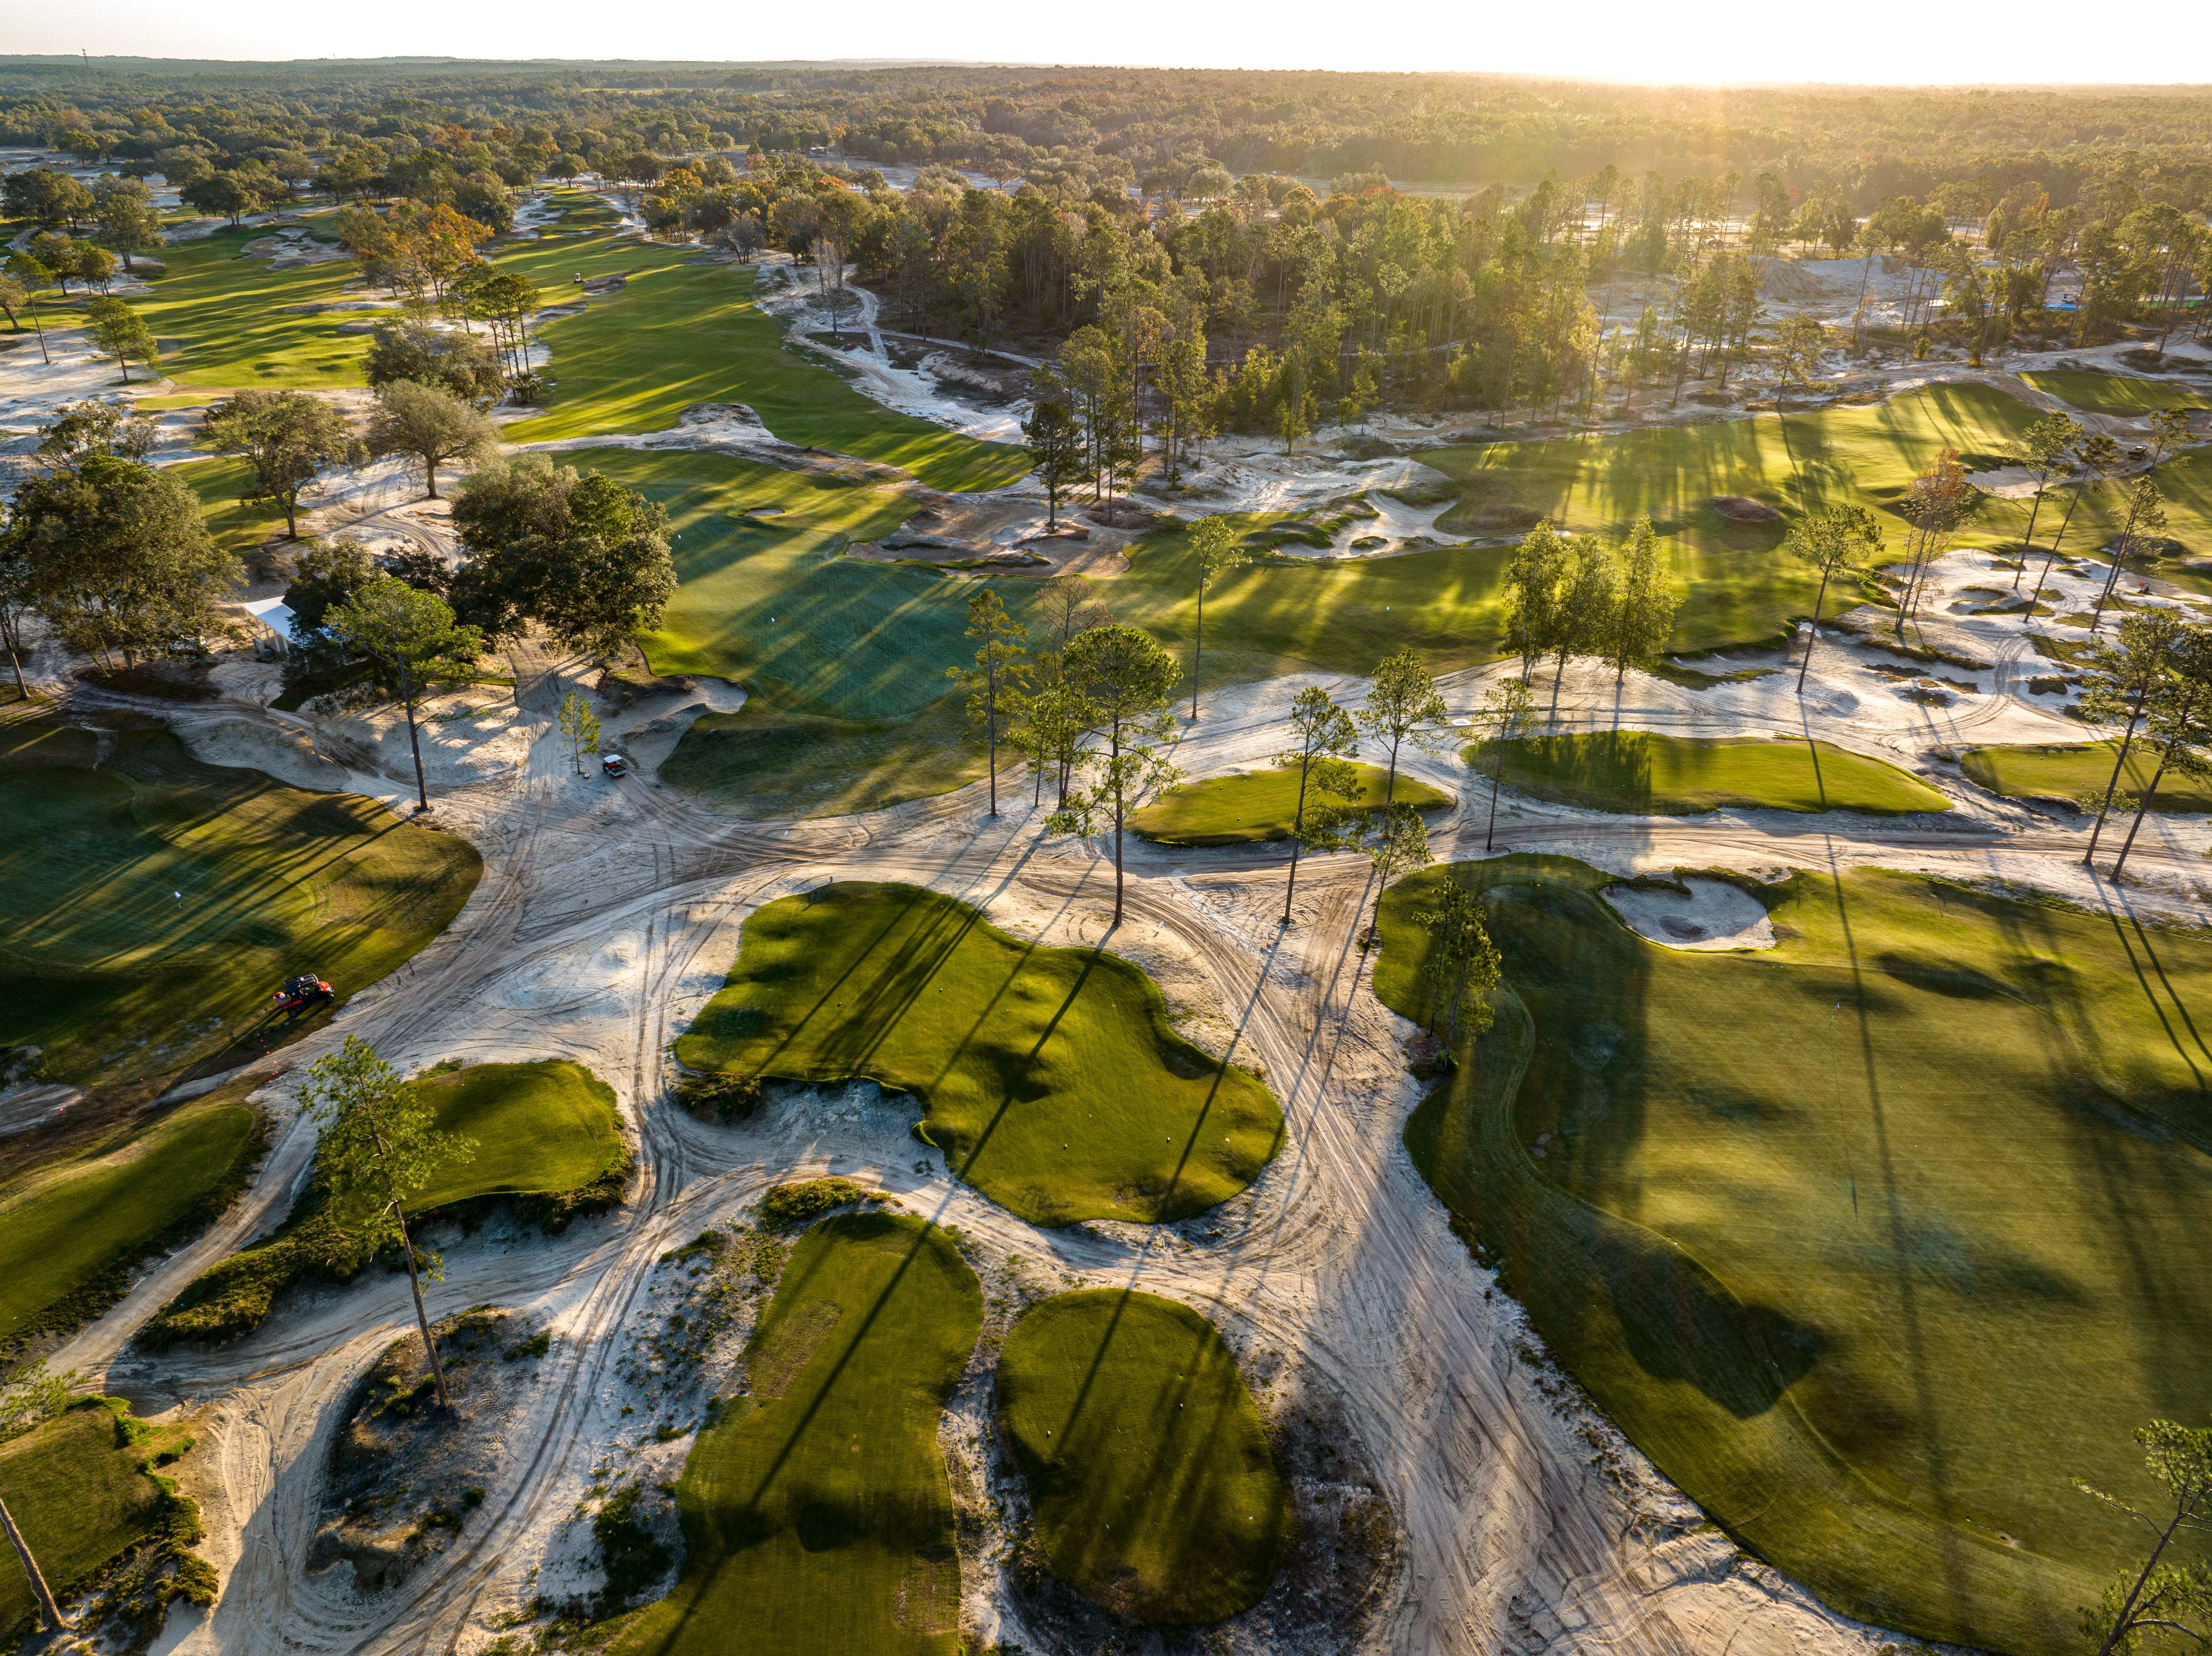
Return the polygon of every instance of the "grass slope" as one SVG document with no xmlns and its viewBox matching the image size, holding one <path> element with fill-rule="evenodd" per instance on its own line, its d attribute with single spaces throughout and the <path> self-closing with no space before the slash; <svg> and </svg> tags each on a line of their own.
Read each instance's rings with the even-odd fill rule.
<svg viewBox="0 0 2212 1656">
<path fill-rule="evenodd" d="M 2139 416 L 2154 410 L 2173 408 L 2204 409 L 2212 405 L 2203 393 L 2186 385 L 2087 371 L 2051 370 L 2023 373 L 2021 377 L 2025 384 L 2084 410 L 2124 416 Z"/>
<path fill-rule="evenodd" d="M 2100 796 L 2111 783 L 2118 744 L 2106 742 L 2043 746 L 1998 746 L 1969 749 L 1961 757 L 1961 769 L 1969 779 L 1998 794 L 2013 797 L 2057 797 L 2076 800 L 2093 792 Z M 2212 785 L 2194 781 L 2168 770 L 2151 805 L 2154 812 L 2212 813 Z M 2132 746 L 2119 782 L 2120 792 L 2138 796 L 2148 786 L 2158 767 L 2154 755 L 2142 743 Z"/>
<path fill-rule="evenodd" d="M 959 1570 L 951 1486 L 936 1436 L 943 1410 L 981 1329 L 981 1286 L 945 1233 L 909 1216 L 860 1213 L 824 1221 L 799 1240 L 748 1350 L 753 1396 L 697 1440 L 678 1487 L 687 1551 L 683 1573 L 670 1596 L 645 1611 L 613 1647 L 628 1656 L 862 1652 L 893 1656 L 957 1656 L 959 1642 Z"/>
<path fill-rule="evenodd" d="M 1407 1146 L 1440 1196 L 1474 1225 L 1555 1353 L 1644 1452 L 1732 1533 L 1844 1611 L 1915 1635 L 2031 1656 L 2078 1649 L 2075 1615 L 2140 1542 L 2125 1521 L 2073 1489 L 2075 1476 L 2136 1501 L 2152 1496 L 2131 1429 L 2155 1416 L 2200 1421 L 2212 1369 L 2212 1250 L 2200 1218 L 2211 1198 L 2212 941 L 2056 905 L 2022 903 L 1902 873 L 1802 874 L 1762 891 L 1782 943 L 1747 955 L 1678 953 L 1635 937 L 1596 895 L 1610 877 L 1566 859 L 1517 857 L 1431 871 L 1396 885 L 1384 901 L 1377 992 L 1401 1009 L 1419 1003 L 1422 938 L 1411 918 L 1433 880 L 1456 877 L 1480 891 L 1505 967 L 1497 1023 L 1408 1125 Z"/>
<path fill-rule="evenodd" d="M 190 1239 L 222 1214 L 243 1190 L 266 1142 L 258 1115 L 245 1099 L 269 1077 L 256 1074 L 0 1185 L 0 1350 L 40 1332 L 67 1331 L 118 1299 L 132 1265 Z"/>
<path fill-rule="evenodd" d="M 1504 769 L 1505 785 L 1532 797 L 1603 810 L 1643 815 L 1685 815 L 1732 806 L 1764 807 L 1802 812 L 1845 810 L 1878 816 L 1950 810 L 1947 797 L 1893 766 L 1821 742 L 1752 738 L 1686 738 L 1638 731 L 1610 732 L 1524 739 L 1510 743 Z M 1487 779 L 1496 763 L 1495 743 L 1472 745 L 1464 755 L 1471 768 Z"/>
<path fill-rule="evenodd" d="M 1026 945 L 989 925 L 973 907 L 909 885 L 843 882 L 765 905 L 745 923 L 741 949 L 726 986 L 676 1044 L 678 1059 L 693 1069 L 820 1082 L 865 1076 L 922 1096 L 927 1139 L 945 1150 L 951 1170 L 1030 1222 L 1059 1226 L 1089 1217 L 1154 1222 L 1210 1209 L 1250 1184 L 1282 1143 L 1282 1113 L 1266 1088 L 1244 1071 L 1222 1065 L 1173 1032 L 1158 989 L 1140 968 L 1106 951 Z"/>
<path fill-rule="evenodd" d="M 1264 1424 L 1227 1347 L 1208 1319 L 1175 1301 L 1128 1290 L 1096 1289 L 1055 1295 L 1032 1307 L 1008 1337 L 997 1371 L 1001 1418 L 1033 1501 L 1036 1533 L 1048 1568 L 1106 1609 L 1137 1623 L 1183 1626 L 1218 1622 L 1248 1609 L 1267 1591 L 1291 1540 L 1294 1524 L 1288 1489 L 1274 1462 Z"/>
<path fill-rule="evenodd" d="M 298 306 L 336 306 L 374 295 L 344 290 L 357 271 L 352 260 L 332 261 L 283 271 L 272 270 L 268 258 L 240 251 L 266 231 L 225 228 L 161 250 L 168 270 L 153 277 L 150 294 L 132 301 L 156 337 L 176 343 L 163 352 L 161 368 L 184 389 L 312 388 L 362 385 L 368 335 L 340 333 L 341 323 L 390 315 L 371 310 L 301 312 Z"/>
<path fill-rule="evenodd" d="M 551 352 L 557 387 L 544 415 L 508 428 L 503 435 L 516 443 L 672 428 L 684 410 L 698 403 L 737 401 L 750 405 L 775 434 L 783 440 L 902 467 L 935 488 L 967 489 L 1003 487 L 1025 476 L 1030 465 L 1023 450 L 963 437 L 924 420 L 896 413 L 853 390 L 826 368 L 785 349 L 781 327 L 751 302 L 754 269 L 699 261 L 698 249 L 622 243 L 625 288 L 589 301 L 583 313 L 548 323 L 537 332 Z M 503 262 L 543 282 L 541 265 L 556 271 L 580 249 L 573 244 L 540 254 L 509 255 Z"/>
<path fill-rule="evenodd" d="M 434 1106 L 436 1129 L 476 1139 L 474 1156 L 436 1168 L 428 1186 L 409 1203 L 416 1219 L 469 1204 L 514 1197 L 524 1216 L 557 1228 L 576 1215 L 617 1205 L 630 1161 L 612 1090 L 586 1068 L 566 1059 L 441 1068 L 412 1082 Z M 346 1281 L 359 1266 L 319 1183 L 312 1183 L 276 1234 L 221 1262 L 195 1280 L 144 1330 L 145 1343 L 158 1350 L 179 1342 L 218 1342 L 238 1338 L 259 1326 L 276 1294 L 306 1277 Z"/>
<path fill-rule="evenodd" d="M 0 1046 L 42 1046 L 47 1079 L 85 1083 L 141 1078 L 213 1059 L 247 1043 L 237 1059 L 261 1056 L 267 996 L 289 974 L 317 969 L 344 998 L 396 968 L 451 922 L 476 885 L 482 859 L 464 840 L 406 823 L 367 798 L 303 792 L 253 772 L 204 766 L 160 728 L 87 729 L 45 716 L 0 720 L 0 779 L 13 803 L 10 834 L 0 850 Z"/>
<path fill-rule="evenodd" d="M 1146 839 L 1169 845 L 1202 846 L 1287 840 L 1291 832 L 1297 804 L 1298 778 L 1294 770 L 1271 768 L 1246 773 L 1200 779 L 1173 788 L 1130 816 L 1130 827 Z M 1402 773 L 1396 782 L 1395 799 L 1425 811 L 1449 805 L 1449 796 Z M 1357 803 L 1368 806 L 1382 805 L 1389 774 L 1380 765 L 1358 764 L 1362 787 Z M 1308 806 L 1328 801 L 1313 794 Z"/>
<path fill-rule="evenodd" d="M 82 1584 L 126 1550 L 151 1537 L 170 1515 L 178 1500 L 149 1470 L 149 1455 L 182 1453 L 191 1440 L 149 1436 L 150 1428 L 131 1418 L 124 1400 L 90 1398 L 24 1435 L 0 1445 L 0 1493 L 52 1589 L 60 1595 Z M 28 1580 L 9 1550 L 0 1569 L 0 1638 L 14 1639 L 29 1631 L 35 1613 Z"/>
</svg>

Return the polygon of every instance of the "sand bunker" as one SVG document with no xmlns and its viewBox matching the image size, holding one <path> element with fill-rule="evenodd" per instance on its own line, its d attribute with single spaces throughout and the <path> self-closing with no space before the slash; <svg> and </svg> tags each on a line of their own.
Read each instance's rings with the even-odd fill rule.
<svg viewBox="0 0 2212 1656">
<path fill-rule="evenodd" d="M 1617 884 L 1607 887 L 1601 894 L 1636 932 L 1653 942 L 1677 949 L 1711 950 L 1773 948 L 1777 938 L 1764 907 L 1748 893 L 1725 881 L 1693 877 L 1683 881 L 1680 888 Z"/>
<path fill-rule="evenodd" d="M 1762 523 L 1774 520 L 1780 516 L 1777 509 L 1756 500 L 1739 495 L 1722 495 L 1712 498 L 1711 504 L 1716 513 L 1732 522 L 1743 523 Z"/>
</svg>

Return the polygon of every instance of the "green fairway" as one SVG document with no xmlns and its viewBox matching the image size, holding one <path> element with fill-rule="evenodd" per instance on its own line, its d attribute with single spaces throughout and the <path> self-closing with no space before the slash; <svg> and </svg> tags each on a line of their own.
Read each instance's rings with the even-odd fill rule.
<svg viewBox="0 0 2212 1656">
<path fill-rule="evenodd" d="M 1596 810 L 1639 815 L 1692 815 L 1729 806 L 1771 808 L 1802 812 L 1845 810 L 1887 816 L 1948 810 L 1952 804 L 1943 794 L 1894 767 L 1823 742 L 1746 737 L 1687 738 L 1638 731 L 1606 732 L 1516 740 L 1509 744 L 1504 771 L 1504 785 L 1531 797 Z M 1469 747 L 1464 755 L 1471 770 L 1487 779 L 1496 766 L 1496 744 L 1486 743 Z"/>
<path fill-rule="evenodd" d="M 336 306 L 378 297 L 363 290 L 346 291 L 359 272 L 351 259 L 335 260 L 283 271 L 272 270 L 267 258 L 241 253 L 242 247 L 268 233 L 247 227 L 218 230 L 206 237 L 175 244 L 163 250 L 168 270 L 153 279 L 151 292 L 131 301 L 156 337 L 176 344 L 162 353 L 161 367 L 182 388 L 308 388 L 361 385 L 368 336 L 339 332 L 341 323 L 391 315 L 367 309 L 301 312 L 301 306 Z"/>
<path fill-rule="evenodd" d="M 562 1193 L 592 1185 L 624 1161 L 625 1149 L 615 1093 L 589 1070 L 569 1060 L 546 1060 L 532 1063 L 474 1065 L 434 1072 L 413 1083 L 435 1110 L 437 1129 L 473 1138 L 477 1145 L 471 1161 L 440 1172 L 414 1203 L 422 1211 L 486 1197 Z"/>
<path fill-rule="evenodd" d="M 476 1140 L 472 1156 L 434 1168 L 428 1185 L 409 1201 L 416 1219 L 468 1204 L 514 1197 L 523 1217 L 556 1228 L 578 1214 L 617 1206 L 630 1161 L 613 1091 L 587 1069 L 569 1060 L 441 1067 L 410 1083 L 433 1104 L 437 1130 Z M 275 1236 L 228 1258 L 198 1277 L 148 1325 L 143 1338 L 155 1350 L 184 1341 L 217 1342 L 238 1338 L 258 1327 L 276 1294 L 311 1274 L 328 1281 L 348 1281 L 361 1266 L 319 1179 L 306 1191 Z"/>
<path fill-rule="evenodd" d="M 921 1097 L 926 1132 L 958 1175 L 1030 1222 L 1058 1226 L 1091 1217 L 1151 1222 L 1186 1216 L 1224 1201 L 1256 1177 L 1282 1143 L 1282 1113 L 1266 1088 L 1243 1070 L 1222 1065 L 1173 1032 L 1159 989 L 1140 968 L 1102 949 L 1028 946 L 989 925 L 975 907 L 913 886 L 842 882 L 766 905 L 750 919 L 727 982 L 675 1046 L 679 1060 L 694 1070 L 825 1083 L 864 1076 Z"/>
<path fill-rule="evenodd" d="M 1961 769 L 1969 779 L 1998 794 L 2012 797 L 2057 797 L 2078 801 L 2093 792 L 2100 797 L 2112 782 L 2118 744 L 2108 742 L 2045 746 L 2000 746 L 1970 749 L 1961 757 Z M 2190 814 L 2212 812 L 2212 784 L 2193 780 L 2170 769 L 2160 781 L 2151 807 L 2154 811 Z M 2145 744 L 2132 746 L 2119 781 L 2119 792 L 2138 797 L 2148 787 L 2158 767 L 2155 756 Z"/>
<path fill-rule="evenodd" d="M 547 323 L 537 333 L 551 352 L 557 389 L 544 416 L 507 428 L 502 435 L 514 443 L 672 428 L 684 409 L 700 403 L 744 402 L 781 439 L 904 468 L 932 487 L 955 490 L 1002 487 L 1018 480 L 1030 468 L 1024 451 L 960 436 L 924 420 L 896 413 L 848 386 L 830 371 L 785 349 L 777 323 L 751 303 L 754 269 L 698 261 L 696 248 L 621 243 L 627 286 L 615 294 L 592 299 L 582 314 Z M 507 255 L 501 262 L 544 280 L 584 245 L 565 241 L 541 252 Z"/>
<path fill-rule="evenodd" d="M 244 458 L 219 458 L 181 463 L 169 470 L 199 497 L 208 530 L 219 543 L 242 554 L 283 533 L 286 524 L 282 508 L 264 500 L 247 503 L 240 498 L 253 490 L 253 469 Z"/>
<path fill-rule="evenodd" d="M 1291 1543 L 1295 1527 L 1288 1489 L 1275 1464 L 1264 1423 L 1229 1350 L 1211 1320 L 1184 1305 L 1154 1295 L 1114 1289 L 1057 1295 L 1031 1307 L 1008 1338 L 997 1369 L 1001 1419 L 1033 1502 L 1037 1537 L 1050 1571 L 1126 1621 L 1178 1627 L 1218 1622 L 1248 1609 L 1266 1592 Z"/>
<path fill-rule="evenodd" d="M 131 1266 L 192 1238 L 221 1215 L 242 1190 L 265 1142 L 246 1095 L 270 1078 L 262 1072 L 167 1113 L 0 1185 L 0 1350 L 41 1331 L 65 1331 L 103 1311 L 121 1295 Z"/>
<path fill-rule="evenodd" d="M 1407 1143 L 1437 1193 L 1473 1225 L 1555 1354 L 1628 1435 L 1733 1535 L 1846 1613 L 1920 1636 L 2033 1656 L 2078 1651 L 2075 1618 L 2142 1533 L 2073 1487 L 2076 1476 L 2133 1501 L 2152 1496 L 2131 1429 L 2156 1416 L 2200 1422 L 2212 1368 L 2212 1249 L 2201 1218 L 2212 1198 L 2212 944 L 2203 937 L 1892 872 L 1804 873 L 1759 890 L 1781 943 L 1769 952 L 1678 953 L 1637 938 L 1597 895 L 1612 877 L 1567 859 L 1516 857 L 1430 871 L 1395 885 L 1383 902 L 1377 993 L 1401 1010 L 1422 1004 L 1420 910 L 1435 881 L 1456 877 L 1480 892 L 1505 968 L 1496 1023 L 1408 1125 Z"/>
<path fill-rule="evenodd" d="M 2050 370 L 2022 373 L 2020 379 L 2033 388 L 2083 410 L 2124 416 L 2138 416 L 2159 409 L 2175 408 L 2203 409 L 2212 406 L 2212 398 L 2186 385 L 2087 371 Z"/>
<path fill-rule="evenodd" d="M 1298 777 L 1295 769 L 1271 768 L 1242 774 L 1199 779 L 1176 787 L 1132 815 L 1128 826 L 1146 839 L 1169 845 L 1205 846 L 1286 840 L 1291 834 L 1297 806 Z M 1449 795 L 1401 773 L 1395 785 L 1395 800 L 1426 812 L 1451 804 Z M 1355 803 L 1366 808 L 1382 805 L 1389 774 L 1382 766 L 1358 764 L 1361 789 Z M 1309 789 L 1308 810 L 1335 802 Z"/>
<path fill-rule="evenodd" d="M 52 1590 L 67 1594 L 124 1552 L 152 1536 L 180 1502 L 148 1466 L 152 1456 L 182 1453 L 191 1441 L 172 1430 L 157 1432 L 131 1418 L 123 1399 L 85 1399 L 21 1437 L 0 1444 L 0 1493 Z M 0 1637 L 13 1641 L 31 1630 L 35 1605 L 27 1580 L 11 1550 L 0 1554 Z"/>
<path fill-rule="evenodd" d="M 937 1435 L 944 1408 L 981 1332 L 981 1286 L 944 1232 L 911 1217 L 860 1213 L 826 1220 L 801 1238 L 747 1350 L 751 1392 L 699 1436 L 678 1487 L 686 1559 L 675 1590 L 641 1613 L 612 1647 L 629 1656 L 845 1655 L 957 1656 L 961 1579 L 951 1487 Z"/>
<path fill-rule="evenodd" d="M 167 731 L 146 726 L 94 731 L 40 716 L 0 720 L 0 779 L 13 802 L 10 837 L 0 854 L 0 1044 L 44 1046 L 46 1079 L 91 1083 L 165 1074 L 235 1052 L 234 1063 L 288 1037 L 268 1013 L 268 996 L 286 976 L 313 969 L 331 983 L 342 1001 L 393 970 L 447 925 L 476 886 L 482 859 L 465 840 L 403 822 L 378 804 L 351 795 L 305 793 L 255 772 L 202 765 Z"/>
<path fill-rule="evenodd" d="M 955 691 L 911 717 L 864 720 L 785 714 L 752 700 L 735 714 L 704 714 L 691 725 L 658 773 L 659 779 L 714 810 L 750 818 L 805 818 L 883 809 L 906 800 L 943 793 L 983 778 L 988 767 L 987 749 L 968 728 L 963 692 Z M 1018 758 L 1001 745 L 1001 768 Z M 1001 792 L 1012 784 L 1002 774 Z"/>
</svg>

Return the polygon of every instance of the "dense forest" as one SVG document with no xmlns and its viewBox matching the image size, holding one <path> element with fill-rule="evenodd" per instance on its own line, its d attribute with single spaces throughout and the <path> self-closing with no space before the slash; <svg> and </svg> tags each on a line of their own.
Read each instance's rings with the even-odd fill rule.
<svg viewBox="0 0 2212 1656">
<path fill-rule="evenodd" d="M 233 218 L 317 195 L 340 207 L 338 234 L 373 278 L 438 306 L 467 303 L 477 247 L 511 227 L 518 194 L 542 179 L 589 177 L 623 192 L 655 234 L 817 260 L 840 300 L 848 267 L 910 324 L 1049 355 L 1097 464 L 1109 464 L 1116 423 L 1156 432 L 1166 450 L 1222 425 L 1297 436 L 1381 401 L 1441 408 L 1587 408 L 1603 389 L 1717 382 L 1755 360 L 1785 379 L 1809 380 L 1839 345 L 1980 353 L 2021 337 L 2086 343 L 2137 325 L 2164 334 L 2212 276 L 2212 90 L 1639 88 L 1474 76 L 946 67 L 476 64 L 418 60 L 259 65 L 0 59 L 0 142 L 56 148 L 116 175 L 89 186 L 58 168 L 21 167 L 7 179 L 7 212 L 46 226 L 49 247 L 132 210 L 122 180 L 160 173 L 197 210 Z M 1764 259 L 1790 254 L 1901 260 L 1912 282 L 1905 314 L 1844 329 L 1770 318 L 1760 297 Z"/>
</svg>

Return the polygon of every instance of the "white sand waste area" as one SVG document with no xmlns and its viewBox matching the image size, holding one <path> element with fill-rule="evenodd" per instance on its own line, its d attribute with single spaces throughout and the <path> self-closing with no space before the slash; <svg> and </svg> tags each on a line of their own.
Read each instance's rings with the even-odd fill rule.
<svg viewBox="0 0 2212 1656">
<path fill-rule="evenodd" d="M 1773 948 L 1777 939 L 1765 910 L 1754 896 L 1726 881 L 1692 877 L 1681 880 L 1679 889 L 1654 884 L 1615 884 L 1604 888 L 1603 897 L 1639 935 L 1668 947 L 1690 950 L 1722 950 Z"/>
</svg>

